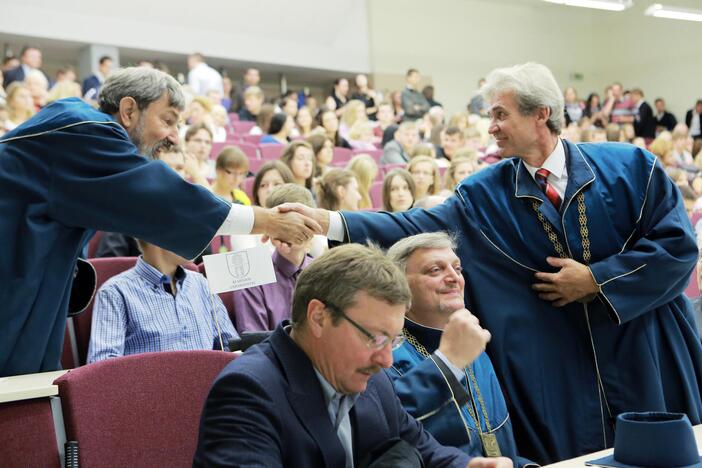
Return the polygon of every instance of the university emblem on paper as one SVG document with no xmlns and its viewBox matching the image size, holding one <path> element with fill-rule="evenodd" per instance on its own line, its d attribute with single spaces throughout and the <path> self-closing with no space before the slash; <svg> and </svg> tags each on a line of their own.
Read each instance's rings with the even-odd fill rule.
<svg viewBox="0 0 702 468">
<path fill-rule="evenodd" d="M 244 277 L 248 275 L 250 271 L 250 263 L 248 253 L 247 251 L 241 251 L 232 253 L 227 256 L 227 266 L 230 273 L 235 279 L 239 279 Z"/>
</svg>

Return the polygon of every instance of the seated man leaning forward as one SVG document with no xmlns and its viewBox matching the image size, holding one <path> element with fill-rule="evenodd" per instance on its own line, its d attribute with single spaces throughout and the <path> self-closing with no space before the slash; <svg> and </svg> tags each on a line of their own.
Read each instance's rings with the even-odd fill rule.
<svg viewBox="0 0 702 468">
<path fill-rule="evenodd" d="M 393 351 L 393 365 L 387 372 L 404 407 L 411 415 L 421 421 L 427 430 L 442 444 L 457 447 L 472 456 L 508 456 L 519 466 L 526 466 L 531 463 L 518 457 L 507 407 L 491 362 L 484 350 L 491 334 L 481 327 L 477 318 L 464 308 L 464 281 L 460 260 L 455 253 L 455 240 L 442 231 L 415 235 L 398 241 L 388 250 L 387 257 L 405 272 L 412 296 L 411 305 L 406 317 L 403 332 L 406 339 L 400 347 Z"/>
<path fill-rule="evenodd" d="M 96 293 L 87 363 L 118 356 L 158 351 L 205 349 L 229 349 L 228 342 L 238 335 L 220 298 L 216 295 L 211 298 L 206 280 L 201 274 L 182 268 L 187 260 L 172 252 L 141 240 L 136 241 L 143 254 L 134 267 L 108 280 Z"/>
<path fill-rule="evenodd" d="M 370 460 L 402 454 L 394 466 L 464 467 L 470 462 L 470 467 L 511 467 L 511 460 L 504 458 L 473 458 L 456 448 L 441 446 L 401 405 L 386 374 L 378 371 L 392 364 L 392 348 L 402 343 L 404 315 L 410 300 L 410 292 L 402 272 L 377 249 L 356 245 L 346 245 L 331 250 L 316 259 L 300 274 L 294 294 L 291 325 L 286 321 L 279 325 L 268 340 L 252 348 L 228 365 L 216 379 L 204 407 L 194 466 L 319 467 L 341 467 L 366 466 Z"/>
</svg>

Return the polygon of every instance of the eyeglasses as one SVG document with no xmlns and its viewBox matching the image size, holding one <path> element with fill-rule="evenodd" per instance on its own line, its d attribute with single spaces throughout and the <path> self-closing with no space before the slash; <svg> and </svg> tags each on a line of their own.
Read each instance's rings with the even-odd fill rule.
<svg viewBox="0 0 702 468">
<path fill-rule="evenodd" d="M 405 340 L 405 336 L 402 334 L 392 337 L 385 335 L 374 335 L 362 326 L 349 317 L 339 308 L 331 304 L 328 303 L 324 306 L 333 310 L 352 325 L 367 338 L 366 345 L 369 349 L 380 350 L 390 344 L 392 350 L 398 349 L 402 345 Z"/>
</svg>

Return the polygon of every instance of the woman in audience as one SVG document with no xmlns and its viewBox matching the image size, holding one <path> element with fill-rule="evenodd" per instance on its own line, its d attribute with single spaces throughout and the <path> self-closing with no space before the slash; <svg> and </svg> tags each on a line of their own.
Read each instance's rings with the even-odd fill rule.
<svg viewBox="0 0 702 468">
<path fill-rule="evenodd" d="M 267 134 L 262 137 L 260 141 L 261 144 L 288 144 L 290 133 L 294 125 L 292 117 L 283 112 L 274 114 L 271 120 L 269 129 Z"/>
<path fill-rule="evenodd" d="M 210 154 L 212 149 L 212 133 L 209 127 L 203 124 L 198 124 L 189 127 L 185 133 L 184 139 L 185 141 L 185 150 L 190 154 L 194 155 L 197 160 L 198 167 L 198 171 L 202 177 L 208 178 L 213 178 L 214 174 L 209 163 Z"/>
<path fill-rule="evenodd" d="M 299 185 L 303 186 L 312 192 L 315 161 L 315 157 L 311 144 L 305 141 L 296 141 L 289 144 L 281 156 L 281 161 L 289 167 L 293 176 L 293 182 Z"/>
<path fill-rule="evenodd" d="M 475 172 L 475 166 L 474 161 L 469 158 L 456 155 L 450 164 L 446 172 L 444 188 L 452 192 L 454 191 L 456 187 L 461 181 Z"/>
<path fill-rule="evenodd" d="M 348 141 L 339 135 L 339 122 L 335 112 L 332 110 L 326 110 L 320 114 L 320 122 L 325 131 L 326 135 L 331 139 L 335 147 L 342 147 L 352 149 L 348 142 Z"/>
<path fill-rule="evenodd" d="M 414 181 L 410 173 L 403 169 L 398 168 L 390 171 L 385 177 L 383 184 L 383 210 L 391 212 L 396 212 L 405 211 L 412 207 L 416 198 L 416 189 Z"/>
<path fill-rule="evenodd" d="M 265 207 L 268 195 L 274 188 L 287 183 L 293 183 L 293 176 L 291 171 L 285 164 L 277 160 L 266 162 L 261 168 L 260 168 L 255 177 L 252 190 L 253 200 L 254 205 Z"/>
<path fill-rule="evenodd" d="M 390 102 L 392 106 L 394 115 L 394 123 L 398 124 L 403 121 L 404 117 L 404 110 L 402 106 L 401 91 L 393 91 L 390 95 Z"/>
<path fill-rule="evenodd" d="M 376 116 L 377 120 L 377 124 L 374 130 L 374 134 L 378 139 L 379 142 L 382 138 L 384 132 L 387 128 L 395 123 L 395 118 L 392 105 L 388 102 L 384 102 L 378 105 L 378 110 Z"/>
<path fill-rule="evenodd" d="M 49 87 L 49 83 L 46 77 L 42 71 L 35 69 L 29 72 L 24 78 L 24 82 L 32 97 L 35 110 L 37 112 L 46 105 Z"/>
<path fill-rule="evenodd" d="M 249 133 L 251 135 L 263 135 L 268 133 L 272 119 L 275 114 L 275 107 L 271 104 L 263 104 L 256 118 L 257 125 L 250 130 Z"/>
<path fill-rule="evenodd" d="M 236 146 L 227 146 L 221 151 L 217 157 L 215 169 L 216 177 L 212 185 L 212 191 L 221 197 L 233 203 L 244 205 L 251 205 L 251 201 L 243 190 L 241 190 L 241 185 L 248 174 L 249 164 L 247 156 Z"/>
<path fill-rule="evenodd" d="M 564 92 L 564 97 L 565 107 L 564 111 L 566 123 L 566 126 L 573 122 L 578 122 L 583 116 L 583 107 L 581 103 L 578 99 L 576 90 L 572 87 L 567 87 Z"/>
<path fill-rule="evenodd" d="M 212 111 L 212 104 L 210 100 L 203 96 L 194 96 L 187 108 L 185 114 L 185 119 L 187 124 L 182 127 L 180 133 L 182 139 L 190 127 L 204 125 L 208 127 L 212 134 L 213 122 L 211 113 Z"/>
<path fill-rule="evenodd" d="M 71 81 L 62 81 L 56 83 L 49 92 L 46 100 L 47 104 L 49 104 L 57 100 L 72 97 L 82 98 L 82 92 L 81 87 L 78 83 Z"/>
<path fill-rule="evenodd" d="M 344 106 L 341 117 L 341 121 L 339 125 L 339 135 L 348 140 L 350 139 L 350 132 L 355 123 L 360 122 L 364 122 L 368 120 L 366 113 L 365 106 L 363 102 L 359 100 L 351 100 Z"/>
<path fill-rule="evenodd" d="M 213 141 L 218 143 L 226 141 L 227 134 L 226 127 L 227 127 L 229 118 L 225 107 L 219 104 L 214 104 L 212 108 L 211 116 L 213 133 Z"/>
<path fill-rule="evenodd" d="M 376 138 L 373 131 L 373 124 L 369 121 L 357 121 L 349 131 L 349 137 L 348 141 L 352 148 L 353 149 L 369 151 L 377 149 L 375 145 Z"/>
<path fill-rule="evenodd" d="M 8 131 L 12 130 L 30 118 L 35 112 L 32 96 L 28 88 L 21 82 L 16 81 L 7 86 L 7 111 L 8 117 L 5 123 L 5 129 Z"/>
<path fill-rule="evenodd" d="M 436 195 L 441 190 L 439 170 L 436 160 L 428 156 L 418 156 L 411 159 L 408 164 L 407 169 L 411 175 L 415 183 L 416 188 L 415 199 L 419 199 L 429 195 Z"/>
<path fill-rule="evenodd" d="M 328 171 L 321 179 L 317 192 L 318 207 L 335 211 L 341 210 L 350 211 L 357 211 L 362 197 L 359 191 L 358 182 L 353 173 L 349 170 L 335 168 Z"/>
<path fill-rule="evenodd" d="M 369 194 L 370 188 L 378 173 L 379 168 L 375 160 L 369 154 L 358 154 L 351 159 L 345 168 L 354 173 L 358 182 L 358 186 L 361 197 L 359 204 L 359 209 L 368 209 L 373 207 Z"/>
<path fill-rule="evenodd" d="M 583 111 L 583 117 L 590 119 L 592 125 L 604 128 L 607 124 L 607 120 L 604 116 L 602 109 L 602 105 L 600 97 L 597 93 L 591 93 L 588 97 L 585 104 Z"/>
<path fill-rule="evenodd" d="M 425 156 L 436 160 L 436 152 L 435 148 L 432 144 L 428 143 L 419 143 L 414 146 L 410 152 L 410 161 L 416 157 L 421 156 Z M 446 161 L 446 159 L 443 160 Z"/>
<path fill-rule="evenodd" d="M 311 146 L 315 155 L 315 177 L 319 178 L 328 170 L 333 159 L 333 143 L 331 139 L 324 134 L 314 134 L 307 138 L 307 141 Z"/>
<path fill-rule="evenodd" d="M 299 134 L 303 138 L 307 138 L 311 135 L 314 128 L 316 126 L 310 110 L 308 106 L 303 106 L 298 110 L 296 118 L 297 129 Z"/>
</svg>

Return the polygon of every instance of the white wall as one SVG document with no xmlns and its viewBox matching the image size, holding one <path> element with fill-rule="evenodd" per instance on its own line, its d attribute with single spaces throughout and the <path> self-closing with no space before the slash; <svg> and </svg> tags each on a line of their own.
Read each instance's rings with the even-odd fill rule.
<svg viewBox="0 0 702 468">
<path fill-rule="evenodd" d="M 79 0 L 15 0 L 1 3 L 0 32 L 80 42 L 111 45 L 120 47 L 186 54 L 198 51 L 210 57 L 341 71 L 369 71 L 367 16 L 364 0 L 300 0 L 290 1 L 268 0 L 198 0 L 189 2 L 165 0 L 128 0 L 87 2 Z"/>
</svg>

